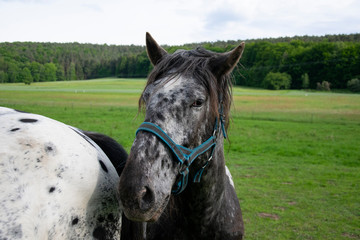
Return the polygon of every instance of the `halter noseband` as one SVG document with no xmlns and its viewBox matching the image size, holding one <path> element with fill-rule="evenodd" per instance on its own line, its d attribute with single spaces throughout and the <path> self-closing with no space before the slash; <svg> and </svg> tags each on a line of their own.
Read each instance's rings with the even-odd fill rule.
<svg viewBox="0 0 360 240">
<path fill-rule="evenodd" d="M 208 160 L 196 174 L 192 182 L 200 182 L 201 177 L 204 170 L 211 160 L 213 155 L 216 144 L 216 134 L 218 127 L 218 117 L 215 121 L 214 130 L 212 136 L 203 143 L 194 149 L 190 149 L 183 146 L 177 144 L 157 125 L 153 123 L 147 122 L 143 122 L 140 126 L 136 132 L 136 136 L 139 131 L 146 131 L 151 133 L 157 136 L 160 140 L 164 142 L 174 154 L 180 165 L 180 169 L 179 172 L 180 176 L 174 186 L 172 192 L 174 194 L 180 194 L 186 187 L 188 182 L 189 168 L 196 158 L 207 151 L 212 148 L 210 156 Z M 221 107 L 219 116 L 221 128 L 224 138 L 226 138 L 226 134 L 224 125 L 224 121 Z"/>
</svg>

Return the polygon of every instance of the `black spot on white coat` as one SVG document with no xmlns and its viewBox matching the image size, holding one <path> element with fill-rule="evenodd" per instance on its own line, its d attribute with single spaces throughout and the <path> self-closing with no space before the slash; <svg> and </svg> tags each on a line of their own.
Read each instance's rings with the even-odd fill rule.
<svg viewBox="0 0 360 240">
<path fill-rule="evenodd" d="M 72 220 L 72 225 L 74 225 L 78 224 L 79 220 L 77 217 Z"/>
<path fill-rule="evenodd" d="M 56 188 L 54 187 L 50 187 L 49 192 L 50 193 L 54 192 Z"/>
<path fill-rule="evenodd" d="M 106 166 L 102 160 L 99 160 L 99 162 L 101 166 L 101 167 L 107 174 L 108 170 Z"/>
<path fill-rule="evenodd" d="M 49 142 L 44 144 L 44 148 L 45 152 L 49 155 L 55 156 L 57 153 L 56 147 L 53 143 Z"/>
<path fill-rule="evenodd" d="M 34 123 L 38 121 L 37 119 L 25 118 L 18 120 L 23 123 Z"/>
</svg>

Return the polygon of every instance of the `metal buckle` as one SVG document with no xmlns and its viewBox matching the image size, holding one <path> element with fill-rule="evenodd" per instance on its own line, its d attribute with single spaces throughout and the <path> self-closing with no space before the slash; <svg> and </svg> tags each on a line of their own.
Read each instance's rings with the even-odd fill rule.
<svg viewBox="0 0 360 240">
<path fill-rule="evenodd" d="M 214 129 L 212 136 L 214 136 L 215 137 L 217 130 L 218 129 Z"/>
<path fill-rule="evenodd" d="M 185 164 L 181 164 L 179 161 L 179 165 L 180 165 L 178 173 L 180 174 L 184 174 L 185 171 L 188 170 L 188 166 Z"/>
</svg>

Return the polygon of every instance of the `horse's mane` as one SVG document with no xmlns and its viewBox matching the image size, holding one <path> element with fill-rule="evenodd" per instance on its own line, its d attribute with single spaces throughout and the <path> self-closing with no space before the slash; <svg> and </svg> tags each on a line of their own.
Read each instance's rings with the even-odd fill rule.
<svg viewBox="0 0 360 240">
<path fill-rule="evenodd" d="M 223 106 L 223 112 L 226 122 L 226 129 L 229 122 L 229 115 L 232 99 L 231 95 L 232 91 L 232 79 L 230 73 L 222 76 L 218 79 L 211 70 L 209 62 L 215 59 L 222 54 L 209 51 L 199 47 L 194 50 L 184 51 L 186 50 L 179 50 L 172 54 L 165 55 L 155 66 L 153 70 L 149 75 L 147 83 L 145 88 L 159 79 L 167 77 L 169 81 L 179 76 L 192 77 L 206 88 L 210 97 L 210 106 L 213 116 L 218 116 L 219 112 L 219 103 L 222 102 Z M 139 109 L 144 105 L 143 96 L 142 94 L 139 101 Z"/>
</svg>

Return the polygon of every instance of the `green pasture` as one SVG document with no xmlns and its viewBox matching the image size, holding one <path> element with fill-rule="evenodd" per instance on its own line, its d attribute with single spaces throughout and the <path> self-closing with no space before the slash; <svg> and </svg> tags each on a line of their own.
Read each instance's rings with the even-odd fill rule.
<svg viewBox="0 0 360 240">
<path fill-rule="evenodd" d="M 238 196 L 242 207 L 247 240 L 262 239 L 360 239 L 360 95 L 301 91 L 273 91 L 235 87 L 233 90 L 234 100 L 229 136 L 230 141 L 225 144 L 226 160 L 234 179 Z M 104 133 L 116 139 L 129 151 L 137 128 L 145 116 L 137 111 L 137 102 L 145 83 L 144 79 L 100 79 L 102 80 L 37 83 L 28 86 L 21 84 L 0 84 L 0 106 L 4 106 L 44 115 L 83 129 Z"/>
</svg>

